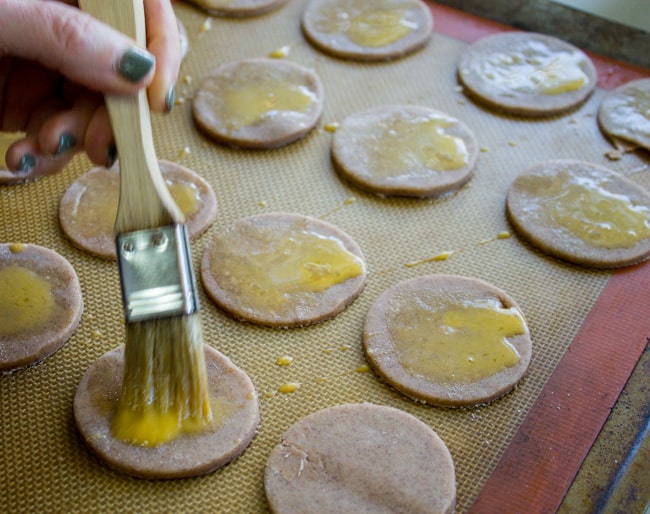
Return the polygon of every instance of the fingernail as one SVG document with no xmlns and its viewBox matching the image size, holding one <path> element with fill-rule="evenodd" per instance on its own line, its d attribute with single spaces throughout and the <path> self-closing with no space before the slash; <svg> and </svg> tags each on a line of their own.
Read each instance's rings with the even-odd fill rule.
<svg viewBox="0 0 650 514">
<path fill-rule="evenodd" d="M 136 83 L 146 76 L 155 64 L 155 59 L 153 55 L 143 49 L 135 48 L 131 48 L 123 54 L 118 65 L 118 73 L 124 78 L 132 83 Z"/>
<path fill-rule="evenodd" d="M 117 158 L 117 149 L 115 145 L 109 145 L 107 149 L 107 166 L 105 167 L 109 168 L 112 167 L 115 162 Z"/>
<path fill-rule="evenodd" d="M 75 136 L 69 133 L 63 133 L 60 138 L 58 147 L 56 153 L 56 157 L 66 152 L 76 146 L 77 142 Z"/>
<path fill-rule="evenodd" d="M 33 169 L 36 165 L 36 161 L 35 157 L 29 154 L 24 154 L 21 159 L 19 167 L 17 171 L 19 173 L 27 173 Z"/>
<path fill-rule="evenodd" d="M 172 86 L 168 92 L 166 102 L 167 100 L 167 113 L 171 112 L 172 109 L 174 105 L 175 99 L 175 86 Z"/>
</svg>

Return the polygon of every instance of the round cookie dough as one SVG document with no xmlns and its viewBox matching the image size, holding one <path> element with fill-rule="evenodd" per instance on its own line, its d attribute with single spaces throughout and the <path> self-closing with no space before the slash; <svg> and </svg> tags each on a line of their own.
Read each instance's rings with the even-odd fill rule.
<svg viewBox="0 0 650 514">
<path fill-rule="evenodd" d="M 249 377 L 232 363 L 230 359 L 208 345 L 204 345 L 210 397 L 213 402 L 214 425 L 199 433 L 182 434 L 171 442 L 154 447 L 148 447 L 125 443 L 113 437 L 110 428 L 112 414 L 115 410 L 121 389 L 122 373 L 124 362 L 124 348 L 120 347 L 106 353 L 90 366 L 79 384 L 74 399 L 74 417 L 78 428 L 87 445 L 95 452 L 112 468 L 135 477 L 153 479 L 166 479 L 190 477 L 209 473 L 230 462 L 243 453 L 255 435 L 259 421 L 259 414 L 256 391 Z"/>
<path fill-rule="evenodd" d="M 497 111 L 526 116 L 548 116 L 567 112 L 577 107 L 585 101 L 596 87 L 597 75 L 594 65 L 586 54 L 572 45 L 554 37 L 530 32 L 505 32 L 482 38 L 465 49 L 458 62 L 458 76 L 467 94 Z"/>
<path fill-rule="evenodd" d="M 280 8 L 289 0 L 188 0 L 205 11 L 215 16 L 238 17 L 249 17 L 261 15 Z"/>
<path fill-rule="evenodd" d="M 520 309 L 506 293 L 482 280 L 454 275 L 426 275 L 403 281 L 389 288 L 374 301 L 367 314 L 363 332 L 363 348 L 369 363 L 376 373 L 390 385 L 413 399 L 440 406 L 460 407 L 486 403 L 495 400 L 513 389 L 526 373 L 532 355 L 532 344 L 527 326 Z"/>
<path fill-rule="evenodd" d="M 332 139 L 331 156 L 335 168 L 340 175 L 361 189 L 383 196 L 431 197 L 456 189 L 471 179 L 478 154 L 478 145 L 473 132 L 462 122 L 446 114 L 427 107 L 406 105 L 391 105 L 377 107 L 348 116 L 336 130 Z"/>
<path fill-rule="evenodd" d="M 361 249 L 349 236 L 336 227 L 324 221 L 302 215 L 286 213 L 267 213 L 239 220 L 209 242 L 203 256 L 200 271 L 203 284 L 208 294 L 219 307 L 235 318 L 271 327 L 296 327 L 316 323 L 333 317 L 342 311 L 359 296 L 366 283 L 366 263 Z"/>
<path fill-rule="evenodd" d="M 507 196 L 506 205 L 508 218 L 517 231 L 530 243 L 545 253 L 579 265 L 606 268 L 620 267 L 640 262 L 650 257 L 650 194 L 641 187 L 619 174 L 601 166 L 574 160 L 554 160 L 538 164 L 521 173 L 512 183 Z"/>
<path fill-rule="evenodd" d="M 599 124 L 603 132 L 619 146 L 619 140 L 650 150 L 650 77 L 629 82 L 606 94 L 601 103 L 598 114 Z"/>
<path fill-rule="evenodd" d="M 195 123 L 207 136 L 223 144 L 238 148 L 272 149 L 286 145 L 304 137 L 316 126 L 322 113 L 324 94 L 322 82 L 316 73 L 293 62 L 267 58 L 254 58 L 224 64 L 203 79 L 196 90 L 192 103 L 192 111 Z"/>
<path fill-rule="evenodd" d="M 392 407 L 363 403 L 338 405 L 321 410 L 304 417 L 285 432 L 280 443 L 271 452 L 266 464 L 264 480 L 265 492 L 271 512 L 277 514 L 319 512 L 386 514 L 400 512 L 412 514 L 445 514 L 454 512 L 456 497 L 455 473 L 452 458 L 445 444 L 429 426 L 410 414 Z"/>
<path fill-rule="evenodd" d="M 433 32 L 433 17 L 428 6 L 422 0 L 310 0 L 305 9 L 302 19 L 302 30 L 306 38 L 313 46 L 330 55 L 345 59 L 367 61 L 384 61 L 400 58 L 425 46 L 430 39 Z"/>
<path fill-rule="evenodd" d="M 57 351 L 71 336 L 77 327 L 83 310 L 83 299 L 79 281 L 76 272 L 67 260 L 52 250 L 37 245 L 15 243 L 11 244 L 0 244 L 0 372 L 7 372 L 39 362 Z"/>
<path fill-rule="evenodd" d="M 92 169 L 73 182 L 64 194 L 59 205 L 59 221 L 64 233 L 74 246 L 97 256 L 108 259 L 116 259 L 114 225 L 119 197 L 119 163 L 111 168 L 96 167 Z M 196 173 L 176 163 L 160 160 L 159 165 L 164 179 L 174 199 L 185 215 L 189 237 L 193 239 L 205 232 L 216 218 L 217 205 L 215 193 L 210 185 Z"/>
</svg>

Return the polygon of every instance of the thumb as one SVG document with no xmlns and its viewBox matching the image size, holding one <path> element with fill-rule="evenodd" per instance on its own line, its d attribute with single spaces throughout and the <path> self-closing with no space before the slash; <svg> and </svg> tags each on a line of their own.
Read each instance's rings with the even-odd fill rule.
<svg viewBox="0 0 650 514">
<path fill-rule="evenodd" d="M 8 55 L 36 61 L 48 68 L 57 71 L 70 80 L 102 93 L 128 94 L 151 83 L 156 60 L 152 54 L 137 46 L 133 40 L 75 7 L 55 1 L 0 0 L 0 57 Z"/>
</svg>

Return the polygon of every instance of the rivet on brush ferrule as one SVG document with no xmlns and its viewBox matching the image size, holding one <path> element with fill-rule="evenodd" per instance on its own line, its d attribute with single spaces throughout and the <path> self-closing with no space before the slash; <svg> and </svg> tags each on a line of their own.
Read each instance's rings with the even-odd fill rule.
<svg viewBox="0 0 650 514">
<path fill-rule="evenodd" d="M 191 257 L 189 241 L 185 225 L 170 225 L 161 227 L 120 234 L 116 237 L 118 261 L 121 282 L 125 316 L 127 323 L 143 321 L 150 319 L 189 315 L 199 311 L 198 295 Z"/>
</svg>

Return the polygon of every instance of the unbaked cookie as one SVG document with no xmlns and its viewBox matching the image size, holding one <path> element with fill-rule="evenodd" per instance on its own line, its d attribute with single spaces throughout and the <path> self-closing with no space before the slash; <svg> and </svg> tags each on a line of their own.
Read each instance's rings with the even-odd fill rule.
<svg viewBox="0 0 650 514">
<path fill-rule="evenodd" d="M 419 514 L 446 514 L 454 511 L 456 497 L 455 472 L 451 455 L 444 442 L 429 426 L 410 414 L 392 407 L 363 403 L 339 405 L 320 410 L 301 419 L 283 434 L 281 443 L 273 449 L 267 461 L 264 479 L 265 492 L 271 512 L 275 514 L 302 513 L 326 513 L 353 514 L 364 512 L 376 514 L 400 513 Z"/>
<path fill-rule="evenodd" d="M 39 362 L 57 351 L 71 336 L 78 326 L 83 308 L 82 292 L 76 272 L 68 261 L 52 250 L 37 245 L 13 243 L 15 244 L 0 244 L 0 372 L 9 371 Z"/>
<path fill-rule="evenodd" d="M 302 30 L 307 40 L 315 47 L 326 53 L 340 58 L 367 61 L 376 61 L 397 59 L 424 47 L 430 39 L 433 31 L 433 17 L 428 6 L 422 0 L 310 0 L 305 9 L 302 19 Z"/>
<path fill-rule="evenodd" d="M 97 167 L 92 169 L 73 182 L 62 197 L 59 207 L 59 220 L 64 233 L 75 246 L 94 255 L 108 259 L 116 259 L 114 227 L 119 197 L 119 163 L 112 168 Z M 202 234 L 215 220 L 217 207 L 216 196 L 211 186 L 196 173 L 176 163 L 160 160 L 159 165 L 164 179 L 172 196 L 186 217 L 187 228 L 190 238 L 195 238 Z"/>
<path fill-rule="evenodd" d="M 465 49 L 458 62 L 458 76 L 468 94 L 495 110 L 526 116 L 546 116 L 567 112 L 582 104 L 595 89 L 597 78 L 596 69 L 587 55 L 579 49 L 568 43 L 550 36 L 526 32 L 505 32 L 482 38 Z"/>
<path fill-rule="evenodd" d="M 468 406 L 490 402 L 512 390 L 525 374 L 531 358 L 532 344 L 526 322 L 519 307 L 505 292 L 482 280 L 454 275 L 426 275 L 403 281 L 389 288 L 373 302 L 366 316 L 363 333 L 363 348 L 368 361 L 377 374 L 393 387 L 411 398 L 435 405 L 454 407 Z"/>
<path fill-rule="evenodd" d="M 611 91 L 604 97 L 599 109 L 598 118 L 599 124 L 604 133 L 619 146 L 619 139 L 627 143 L 650 150 L 650 77 L 629 82 Z"/>
<path fill-rule="evenodd" d="M 218 306 L 236 318 L 271 327 L 293 327 L 311 324 L 333 317 L 354 301 L 364 288 L 366 280 L 366 264 L 361 249 L 348 235 L 329 223 L 303 215 L 284 213 L 269 213 L 241 219 L 210 241 L 203 255 L 201 266 L 201 278 L 207 293 Z"/>
<path fill-rule="evenodd" d="M 232 363 L 230 359 L 208 345 L 204 345 L 208 379 L 208 385 L 214 419 L 211 426 L 201 432 L 181 435 L 172 441 L 155 447 L 148 447 L 125 443 L 113 437 L 111 430 L 111 419 L 119 398 L 124 362 L 124 348 L 120 347 L 106 353 L 91 365 L 80 382 L 74 398 L 74 417 L 78 428 L 87 445 L 95 452 L 112 468 L 135 477 L 154 479 L 165 479 L 189 477 L 209 473 L 231 461 L 243 453 L 255 435 L 259 421 L 259 414 L 256 391 L 249 377 Z"/>
<path fill-rule="evenodd" d="M 217 16 L 244 17 L 256 16 L 278 9 L 284 5 L 288 0 L 188 0 L 192 3 L 209 13 Z"/>
<path fill-rule="evenodd" d="M 459 187 L 471 179 L 478 152 L 477 141 L 472 131 L 462 122 L 446 114 L 427 107 L 406 105 L 391 105 L 374 108 L 348 116 L 335 131 L 332 141 L 331 155 L 334 166 L 340 175 L 362 189 L 384 196 L 430 197 L 439 195 Z"/>
<path fill-rule="evenodd" d="M 642 261 L 650 257 L 650 194 L 638 185 L 614 171 L 589 163 L 571 160 L 555 160 L 538 164 L 521 173 L 513 182 L 508 192 L 506 204 L 508 217 L 515 228 L 526 240 L 547 254 L 581 265 L 605 268 L 621 267 Z"/>
<path fill-rule="evenodd" d="M 322 82 L 315 72 L 295 63 L 276 59 L 256 58 L 227 63 L 219 67 L 201 81 L 195 93 L 192 103 L 192 110 L 195 123 L 207 135 L 216 141 L 233 147 L 267 149 L 281 147 L 304 137 L 315 127 L 322 113 L 324 93 Z"/>
</svg>

